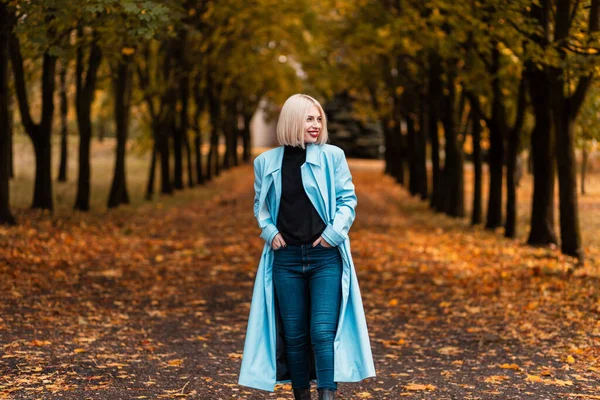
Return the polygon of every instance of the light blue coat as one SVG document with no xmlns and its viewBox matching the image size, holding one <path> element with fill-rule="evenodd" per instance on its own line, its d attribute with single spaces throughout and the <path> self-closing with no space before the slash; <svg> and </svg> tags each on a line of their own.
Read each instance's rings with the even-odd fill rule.
<svg viewBox="0 0 600 400">
<path fill-rule="evenodd" d="M 301 173 L 304 189 L 318 213 L 327 225 L 322 235 L 327 242 L 338 247 L 343 259 L 342 298 L 337 330 L 334 341 L 334 382 L 353 382 L 376 376 L 360 291 L 351 253 L 348 232 L 354 220 L 357 201 L 351 176 L 343 150 L 333 145 L 307 144 L 306 163 L 301 166 Z M 254 214 L 262 231 L 260 235 L 265 241 L 255 281 L 238 384 L 272 392 L 276 383 L 290 382 L 285 363 L 282 359 L 285 352 L 282 336 L 280 315 L 276 304 L 272 279 L 273 250 L 270 243 L 278 232 L 276 224 L 282 190 L 281 173 L 284 147 L 280 146 L 260 154 L 254 161 L 255 182 Z"/>
</svg>

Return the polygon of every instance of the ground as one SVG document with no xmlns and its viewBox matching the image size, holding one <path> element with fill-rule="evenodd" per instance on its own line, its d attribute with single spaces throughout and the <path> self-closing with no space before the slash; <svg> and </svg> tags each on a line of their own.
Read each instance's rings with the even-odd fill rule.
<svg viewBox="0 0 600 400">
<path fill-rule="evenodd" d="M 169 398 L 210 399 L 292 399 L 290 385 L 280 385 L 273 394 L 236 385 L 256 269 L 263 243 L 252 213 L 252 166 L 246 165 L 222 174 L 205 188 L 189 189 L 171 199 L 109 212 L 52 216 L 36 211 L 17 209 L 18 228 L 0 228 L 0 399 L 146 399 Z M 589 230 L 596 219 L 598 203 L 585 198 L 582 214 L 588 264 L 569 275 L 572 260 L 553 249 L 537 249 L 522 245 L 524 232 L 515 240 L 504 239 L 501 232 L 490 232 L 429 211 L 427 204 L 411 197 L 390 178 L 382 174 L 382 162 L 350 160 L 358 197 L 357 217 L 349 235 L 366 312 L 377 376 L 359 383 L 340 383 L 338 393 L 342 399 L 600 399 L 600 297 L 598 249 Z M 530 183 L 526 177 L 520 198 L 524 200 Z"/>
</svg>

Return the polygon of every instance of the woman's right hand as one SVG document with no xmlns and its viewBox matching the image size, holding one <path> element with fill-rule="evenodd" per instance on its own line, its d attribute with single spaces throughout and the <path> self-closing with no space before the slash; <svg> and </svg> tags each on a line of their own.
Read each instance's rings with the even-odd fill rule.
<svg viewBox="0 0 600 400">
<path fill-rule="evenodd" d="M 283 246 L 284 248 L 286 245 L 286 244 L 281 234 L 282 233 L 277 233 L 273 239 L 271 245 L 271 247 L 275 250 L 276 250 Z"/>
</svg>

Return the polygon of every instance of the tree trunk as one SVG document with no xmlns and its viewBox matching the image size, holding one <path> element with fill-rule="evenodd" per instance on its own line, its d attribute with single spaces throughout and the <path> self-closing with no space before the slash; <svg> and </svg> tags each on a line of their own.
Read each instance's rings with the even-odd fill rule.
<svg viewBox="0 0 600 400">
<path fill-rule="evenodd" d="M 221 127 L 221 121 L 220 117 L 221 111 L 221 107 L 220 102 L 216 94 L 209 90 L 209 95 L 208 103 L 211 122 L 211 127 L 210 148 L 207 163 L 207 170 L 206 179 L 211 180 L 213 176 L 218 176 L 220 172 L 219 153 L 219 134 Z"/>
<path fill-rule="evenodd" d="M 539 69 L 530 61 L 525 66 L 529 84 L 529 88 L 535 119 L 535 124 L 531 138 L 531 153 L 533 169 L 534 184 L 531 217 L 531 225 L 527 243 L 531 245 L 540 245 L 557 244 L 557 239 L 554 228 L 554 184 L 555 180 L 554 135 L 552 124 L 548 70 L 545 66 Z M 534 35 L 535 42 L 543 48 L 548 48 L 550 37 L 550 24 L 549 20 L 552 6 L 550 0 L 542 0 L 539 5 L 534 5 L 531 9 L 531 15 L 538 20 L 541 30 L 539 34 Z"/>
<path fill-rule="evenodd" d="M 184 146 L 186 153 L 186 161 L 188 181 L 188 187 L 191 187 L 190 188 L 195 186 L 193 172 L 193 161 L 192 150 L 189 139 L 187 135 L 184 135 Z"/>
<path fill-rule="evenodd" d="M 471 116 L 472 128 L 473 158 L 474 179 L 473 188 L 473 197 L 471 221 L 471 225 L 477 225 L 482 223 L 482 178 L 483 180 L 482 163 L 481 136 L 481 120 L 482 118 L 481 111 L 478 104 L 473 104 L 472 100 L 472 112 Z"/>
<path fill-rule="evenodd" d="M 585 181 L 587 169 L 588 160 L 589 156 L 585 143 L 582 149 L 582 160 L 580 169 L 581 173 L 581 194 L 584 195 L 586 194 L 585 185 Z"/>
<path fill-rule="evenodd" d="M 448 94 L 444 96 L 445 105 L 444 110 L 443 121 L 445 136 L 445 158 L 443 174 L 444 178 L 444 192 L 438 210 L 444 212 L 448 215 L 454 217 L 464 217 L 464 182 L 463 159 L 457 136 L 456 122 L 456 107 L 454 75 L 449 73 L 447 86 Z"/>
<path fill-rule="evenodd" d="M 14 80 L 22 123 L 33 144 L 36 160 L 34 192 L 31 208 L 53 209 L 52 181 L 51 176 L 51 137 L 54 108 L 54 101 L 56 57 L 46 52 L 43 56 L 41 118 L 40 124 L 35 124 L 31 117 L 22 58 L 19 41 L 13 31 L 10 36 L 9 50 L 13 68 Z"/>
<path fill-rule="evenodd" d="M 183 136 L 182 131 L 180 126 L 173 126 L 173 144 L 174 166 L 174 171 L 173 188 L 177 190 L 181 190 L 184 188 L 183 181 Z"/>
<path fill-rule="evenodd" d="M 66 74 L 67 76 L 68 65 L 65 61 L 61 61 L 61 68 L 59 73 L 60 79 L 60 105 L 61 127 L 61 137 L 60 160 L 58 182 L 67 182 L 67 172 L 68 150 L 68 120 L 67 116 L 68 110 L 67 91 Z"/>
<path fill-rule="evenodd" d="M 0 1 L 0 224 L 9 225 L 15 225 L 16 221 L 10 209 L 10 194 L 9 190 L 10 170 L 11 159 L 10 155 L 11 149 L 11 129 L 9 110 L 8 71 L 8 64 L 9 55 L 8 51 L 9 39 L 9 16 L 6 3 Z"/>
<path fill-rule="evenodd" d="M 416 132 L 415 123 L 412 117 L 409 114 L 406 119 L 407 129 L 407 144 L 408 152 L 407 150 L 408 166 L 408 176 L 409 182 L 408 187 L 409 193 L 413 196 L 418 195 L 418 186 L 419 184 L 417 168 L 417 157 L 418 157 L 416 145 Z"/>
<path fill-rule="evenodd" d="M 562 112 L 557 111 L 558 103 L 553 106 L 554 123 L 556 128 L 556 152 L 559 187 L 559 213 L 561 240 L 561 251 L 566 254 L 577 258 L 579 262 L 584 262 L 584 253 L 582 248 L 579 221 L 575 154 L 574 143 L 574 122 L 569 108 L 570 102 L 566 99 L 560 99 L 561 95 L 553 94 L 554 101 L 562 102 L 563 108 Z M 560 90 L 563 91 L 561 78 Z"/>
<path fill-rule="evenodd" d="M 114 172 L 111 188 L 108 200 L 108 208 L 113 208 L 130 202 L 127 188 L 126 171 L 126 147 L 128 136 L 131 106 L 132 84 L 131 56 L 125 56 L 118 64 L 113 82 L 114 102 L 114 113 L 117 143 Z"/>
<path fill-rule="evenodd" d="M 384 172 L 386 175 L 393 176 L 393 167 L 394 159 L 393 150 L 392 137 L 394 133 L 392 128 L 390 125 L 392 120 L 384 118 L 382 121 L 384 137 L 384 143 L 385 149 L 384 153 L 385 167 Z"/>
<path fill-rule="evenodd" d="M 419 90 L 419 101 L 420 105 L 419 112 L 419 129 L 415 137 L 415 169 L 417 184 L 417 190 L 422 200 L 428 199 L 428 183 L 427 166 L 426 147 L 428 127 L 427 122 L 427 106 L 426 101 L 427 99 L 425 90 Z"/>
<path fill-rule="evenodd" d="M 182 82 L 182 95 L 181 93 L 182 108 L 180 114 L 181 127 L 183 135 L 183 142 L 186 152 L 187 165 L 188 187 L 195 187 L 193 171 L 192 151 L 188 135 L 189 127 L 189 121 L 188 117 L 189 107 L 189 78 L 187 74 Z"/>
<path fill-rule="evenodd" d="M 438 126 L 440 101 L 442 94 L 442 88 L 441 75 L 442 71 L 440 58 L 432 52 L 429 62 L 429 68 L 430 72 L 429 77 L 429 119 L 428 124 L 431 147 L 432 173 L 432 190 L 430 202 L 430 206 L 435 210 L 441 195 L 441 170 L 440 166 Z"/>
<path fill-rule="evenodd" d="M 554 150 L 554 138 L 549 100 L 549 84 L 544 70 L 537 70 L 531 63 L 528 67 L 529 87 L 535 119 L 535 125 L 531 137 L 531 144 L 533 164 L 533 178 L 534 182 L 530 231 L 527 243 L 531 245 L 540 245 L 557 244 L 557 239 L 554 227 L 554 191 L 555 173 Z"/>
<path fill-rule="evenodd" d="M 492 113 L 489 130 L 490 134 L 489 165 L 489 173 L 490 177 L 486 229 L 494 229 L 502 225 L 502 197 L 504 154 L 504 144 L 506 128 L 506 115 L 504 101 L 499 74 L 501 57 L 497 42 L 493 42 L 492 60 L 490 72 L 492 76 L 492 91 L 493 95 L 492 104 Z"/>
<path fill-rule="evenodd" d="M 173 112 L 179 115 L 174 115 L 173 135 L 174 175 L 173 183 L 174 189 L 181 190 L 184 188 L 183 179 L 183 151 L 185 144 L 188 126 L 187 109 L 188 83 L 189 75 L 187 69 L 187 62 L 185 49 L 187 33 L 185 29 L 180 29 L 178 33 L 177 39 L 173 41 L 173 56 L 177 63 L 173 67 L 178 85 L 178 92 L 176 95 L 179 100 L 175 99 Z"/>
<path fill-rule="evenodd" d="M 244 127 L 242 132 L 243 148 L 243 159 L 242 157 L 244 163 L 249 163 L 251 158 L 251 140 L 250 125 L 253 114 L 246 112 L 243 115 L 244 123 Z"/>
<path fill-rule="evenodd" d="M 85 211 L 89 211 L 91 166 L 90 159 L 90 149 L 92 133 L 91 111 L 97 79 L 97 72 L 101 63 L 102 55 L 101 50 L 97 42 L 97 35 L 94 31 L 94 38 L 92 42 L 88 62 L 87 72 L 84 80 L 83 74 L 84 66 L 82 42 L 83 36 L 82 29 L 78 29 L 78 37 L 80 41 L 77 51 L 76 70 L 76 103 L 77 119 L 80 137 L 79 148 L 79 163 L 77 193 L 74 208 L 78 210 Z"/>
<path fill-rule="evenodd" d="M 524 120 L 526 104 L 526 77 L 522 75 L 518 91 L 517 116 L 514 125 L 510 132 L 508 145 L 507 168 L 507 197 L 506 212 L 505 237 L 512 238 L 516 237 L 517 213 L 517 193 L 516 188 L 518 184 L 517 169 L 517 160 L 520 144 L 521 131 Z"/>
<path fill-rule="evenodd" d="M 402 132 L 402 122 L 404 119 L 402 113 L 400 101 L 400 97 L 395 93 L 393 97 L 394 101 L 394 105 L 392 118 L 394 122 L 392 132 L 393 134 L 392 138 L 393 158 L 393 175 L 399 184 L 405 186 L 406 184 L 405 162 L 406 158 L 406 146 L 403 133 Z"/>
<path fill-rule="evenodd" d="M 156 156 L 158 151 L 156 139 L 152 147 L 151 154 L 151 161 L 150 165 L 146 192 L 146 196 L 145 196 L 147 200 L 152 200 L 154 192 L 155 179 L 156 161 L 157 157 Z"/>
<path fill-rule="evenodd" d="M 35 177 L 34 194 L 32 208 L 48 209 L 53 210 L 52 185 L 51 170 L 49 167 L 51 164 L 51 136 L 49 131 L 47 134 L 38 134 L 34 136 L 33 143 L 35 155 Z"/>
<path fill-rule="evenodd" d="M 156 133 L 157 139 L 157 148 L 160 159 L 161 187 L 161 194 L 173 194 L 173 187 L 171 182 L 170 165 L 170 151 L 169 140 L 173 125 L 171 120 L 168 119 L 156 125 L 159 127 L 159 132 Z"/>
<path fill-rule="evenodd" d="M 222 128 L 223 134 L 225 141 L 225 152 L 223 157 L 222 168 L 224 170 L 230 169 L 233 164 L 232 161 L 232 147 L 233 137 L 234 133 L 231 121 L 232 115 L 229 114 L 231 109 L 231 105 L 229 104 L 226 110 L 226 115 L 222 123 Z"/>
<path fill-rule="evenodd" d="M 8 94 L 7 98 L 8 102 L 8 125 L 9 159 L 9 177 L 10 179 L 14 178 L 15 171 L 14 164 L 14 102 L 14 97 L 12 92 L 7 92 Z M 9 63 L 7 70 L 10 70 L 10 65 Z"/>
<path fill-rule="evenodd" d="M 193 122 L 195 135 L 194 140 L 195 162 L 197 183 L 201 185 L 204 184 L 203 161 L 201 148 L 202 144 L 202 138 L 200 122 L 200 118 L 204 109 L 204 102 L 200 88 L 200 82 L 198 78 L 194 84 L 195 110 Z"/>
</svg>

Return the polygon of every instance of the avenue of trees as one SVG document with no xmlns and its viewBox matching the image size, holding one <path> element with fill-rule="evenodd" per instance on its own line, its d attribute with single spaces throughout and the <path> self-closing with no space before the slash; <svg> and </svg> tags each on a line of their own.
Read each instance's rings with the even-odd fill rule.
<svg viewBox="0 0 600 400">
<path fill-rule="evenodd" d="M 116 142 L 113 180 L 107 205 L 112 208 L 129 201 L 126 179 L 126 144 L 129 136 L 132 104 L 142 106 L 152 142 L 151 167 L 148 175 L 147 198 L 152 198 L 158 168 L 160 192 L 165 194 L 204 183 L 223 170 L 248 161 L 250 156 L 250 120 L 262 98 L 269 96 L 275 100 L 283 96 L 273 92 L 299 89 L 294 70 L 280 67 L 280 54 L 295 52 L 294 46 L 302 46 L 290 36 L 300 35 L 302 23 L 293 17 L 301 11 L 302 4 L 294 2 L 286 5 L 266 0 L 240 7 L 236 1 L 199 1 L 83 0 L 76 7 L 64 0 L 29 2 L 0 0 L 0 223 L 16 223 L 9 206 L 9 181 L 13 173 L 13 126 L 17 118 L 33 145 L 35 156 L 35 185 L 31 207 L 53 210 L 51 135 L 61 135 L 59 180 L 66 181 L 67 139 L 67 77 L 73 77 L 76 93 L 74 103 L 79 139 L 77 188 L 74 209 L 88 211 L 90 202 L 90 148 L 95 118 L 92 106 L 98 90 L 111 93 Z M 207 160 L 202 160 L 202 139 L 209 136 L 210 148 Z M 209 119 L 210 134 L 202 134 L 200 120 L 206 115 Z M 221 160 L 218 150 L 220 136 L 225 138 L 226 150 Z M 237 149 L 238 137 L 244 144 L 243 160 L 239 160 Z M 292 17 L 279 19 L 278 12 Z"/>
<path fill-rule="evenodd" d="M 541 246 L 560 243 L 562 252 L 584 261 L 579 224 L 576 153 L 581 155 L 581 187 L 584 192 L 585 165 L 591 144 L 600 137 L 597 125 L 600 101 L 594 77 L 599 70 L 600 0 L 467 0 L 325 0 L 321 2 L 281 0 L 219 0 L 152 1 L 81 0 L 75 8 L 63 0 L 28 2 L 0 0 L 0 223 L 15 223 L 9 205 L 9 181 L 12 169 L 13 108 L 34 147 L 36 164 L 35 189 L 31 207 L 53 209 L 50 135 L 62 135 L 60 180 L 67 179 L 64 166 L 67 155 L 65 76 L 74 76 L 79 141 L 76 210 L 89 210 L 90 184 L 90 141 L 94 134 L 93 104 L 98 90 L 111 92 L 116 139 L 114 178 L 107 203 L 110 208 L 129 202 L 126 181 L 126 143 L 129 136 L 132 103 L 143 107 L 152 145 L 147 197 L 151 198 L 158 177 L 162 194 L 201 184 L 228 168 L 250 160 L 250 120 L 262 98 L 279 105 L 289 95 L 302 90 L 325 100 L 345 90 L 358 100 L 357 115 L 380 120 L 384 132 L 386 172 L 437 211 L 461 218 L 465 216 L 465 162 L 472 161 L 474 173 L 471 222 L 493 230 L 502 226 L 507 237 L 517 236 L 517 189 L 521 151 L 528 150 L 534 183 L 528 244 Z M 559 232 L 555 232 L 554 182 L 559 183 Z M 488 204 L 483 204 L 483 166 L 489 165 Z M 204 163 L 200 149 L 204 136 L 211 148 Z M 222 159 L 217 149 L 221 137 L 227 147 Z M 32 114 L 31 98 L 36 96 L 40 111 Z M 202 132 L 202 117 L 210 121 L 210 132 Z M 238 161 L 237 142 L 243 142 L 243 159 Z"/>
<path fill-rule="evenodd" d="M 516 187 L 520 173 L 519 154 L 529 149 L 534 185 L 528 243 L 532 245 L 560 244 L 563 253 L 584 260 L 579 224 L 576 149 L 580 148 L 585 163 L 589 146 L 600 138 L 595 127 L 598 121 L 597 92 L 594 87 L 594 75 L 600 71 L 600 1 L 546 0 L 424 1 L 394 0 L 366 1 L 333 2 L 337 9 L 321 16 L 319 26 L 325 30 L 318 49 L 303 65 L 316 73 L 324 67 L 334 79 L 319 81 L 324 92 L 350 89 L 381 121 L 385 136 L 386 171 L 413 194 L 428 201 L 433 209 L 454 217 L 465 217 L 464 168 L 466 157 L 470 156 L 474 168 L 472 224 L 484 224 L 487 229 L 502 227 L 507 238 L 516 236 Z M 489 167 L 489 191 L 486 205 L 482 204 L 482 165 L 485 161 Z M 557 180 L 559 194 L 559 232 L 555 232 L 554 189 Z M 430 180 L 426 168 L 428 158 L 431 162 Z M 503 186 L 508 197 L 503 201 Z"/>
</svg>

